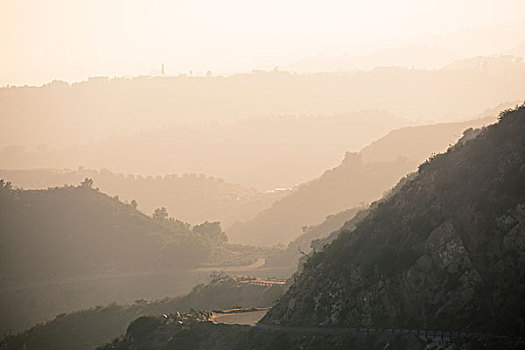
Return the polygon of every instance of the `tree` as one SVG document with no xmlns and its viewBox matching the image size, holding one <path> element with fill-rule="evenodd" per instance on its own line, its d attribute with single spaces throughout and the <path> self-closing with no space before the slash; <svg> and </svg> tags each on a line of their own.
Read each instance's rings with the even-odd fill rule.
<svg viewBox="0 0 525 350">
<path fill-rule="evenodd" d="M 2 192 L 7 194 L 11 193 L 12 189 L 12 185 L 11 182 L 7 181 L 3 180 L 5 179 L 0 179 L 0 193 L 2 193 Z"/>
<path fill-rule="evenodd" d="M 130 202 L 130 206 L 131 206 L 133 210 L 136 210 L 138 206 L 138 204 L 136 200 L 134 199 Z"/>
<path fill-rule="evenodd" d="M 165 207 L 161 207 L 154 210 L 152 217 L 154 220 L 159 221 L 163 221 L 167 220 L 169 215 L 168 214 L 167 210 Z"/>
<path fill-rule="evenodd" d="M 0 179 L 0 187 L 1 189 L 10 190 L 12 189 L 12 186 L 11 182 L 7 181 L 3 180 L 5 179 Z"/>
<path fill-rule="evenodd" d="M 87 188 L 91 189 L 93 185 L 94 182 L 93 179 L 89 178 L 86 177 L 84 181 L 80 183 L 82 188 Z"/>
<path fill-rule="evenodd" d="M 222 230 L 220 222 L 210 222 L 207 221 L 203 223 L 194 226 L 192 230 L 193 234 L 194 234 L 204 239 L 205 241 L 217 243 L 225 243 L 228 239 L 226 235 Z"/>
</svg>

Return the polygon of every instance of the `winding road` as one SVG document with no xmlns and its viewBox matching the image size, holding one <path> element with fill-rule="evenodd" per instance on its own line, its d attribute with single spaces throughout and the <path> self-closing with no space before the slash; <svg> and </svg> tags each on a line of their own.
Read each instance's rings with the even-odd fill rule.
<svg viewBox="0 0 525 350">
<path fill-rule="evenodd" d="M 269 310 L 265 310 L 261 310 L 246 312 L 219 313 L 212 316 L 214 323 L 227 324 L 247 325 L 262 329 L 290 333 L 327 334 L 341 335 L 350 334 L 376 335 L 380 334 L 393 335 L 411 335 L 418 336 L 421 340 L 425 341 L 429 340 L 434 341 L 450 341 L 454 338 L 461 337 L 466 337 L 468 334 L 464 332 L 459 332 L 439 330 L 417 329 L 386 329 L 364 328 L 341 328 L 319 327 L 288 326 L 282 325 L 263 324 L 259 322 Z"/>
</svg>

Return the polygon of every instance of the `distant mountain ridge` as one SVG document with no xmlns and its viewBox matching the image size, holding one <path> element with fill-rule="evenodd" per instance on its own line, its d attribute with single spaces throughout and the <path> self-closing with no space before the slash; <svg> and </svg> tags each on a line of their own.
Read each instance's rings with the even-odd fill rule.
<svg viewBox="0 0 525 350">
<path fill-rule="evenodd" d="M 237 120 L 223 120 L 214 122 L 181 124 L 180 122 L 160 127 L 152 125 L 145 130 L 129 135 L 116 136 L 68 147 L 54 147 L 42 145 L 36 149 L 32 146 L 0 146 L 0 164 L 3 169 L 65 168 L 76 169 L 80 166 L 90 169 L 109 169 L 113 172 L 147 175 L 201 173 L 222 178 L 227 182 L 240 184 L 249 188 L 254 187 L 262 191 L 290 187 L 310 179 L 339 161 L 339 155 L 349 149 L 358 149 L 392 129 L 415 123 L 410 120 L 398 117 L 386 111 L 375 110 L 321 115 L 301 114 L 251 116 Z M 330 135 L 330 142 L 326 142 L 326 135 Z"/>
<path fill-rule="evenodd" d="M 505 74 L 495 75 L 489 71 L 464 69 L 452 70 L 448 69 L 428 70 L 383 67 L 350 73 L 334 73 L 294 74 L 277 70 L 270 72 L 259 71 L 223 77 L 138 77 L 134 79 L 98 77 L 70 85 L 65 82 L 55 81 L 40 87 L 20 87 L 0 88 L 0 118 L 4 123 L 0 132 L 1 146 L 16 145 L 29 146 L 46 145 L 52 149 L 94 142 L 115 135 L 127 135 L 168 125 L 201 124 L 216 121 L 233 121 L 253 116 L 284 115 L 329 115 L 366 110 L 382 110 L 404 118 L 422 121 L 442 119 L 455 121 L 458 116 L 469 115 L 502 101 L 520 98 L 525 72 L 525 63 L 510 66 Z M 469 97 L 458 98 L 468 89 Z"/>
<path fill-rule="evenodd" d="M 404 175 L 416 167 L 416 162 L 402 159 L 391 162 L 364 163 L 359 154 L 347 152 L 343 161 L 338 167 L 328 170 L 320 177 L 300 186 L 290 194 L 276 202 L 268 209 L 263 211 L 252 219 L 232 226 L 227 233 L 231 240 L 235 242 L 247 243 L 267 246 L 279 243 L 286 243 L 298 236 L 303 226 L 314 225 L 324 220 L 328 215 L 369 202 L 381 196 L 385 190 L 391 187 Z"/>
<path fill-rule="evenodd" d="M 433 154 L 444 151 L 458 140 L 466 129 L 484 126 L 496 121 L 498 111 L 519 104 L 515 101 L 501 104 L 484 112 L 475 119 L 454 123 L 441 123 L 395 129 L 362 149 L 359 153 L 347 153 L 344 160 L 339 166 L 327 171 L 318 178 L 301 185 L 294 191 L 276 202 L 268 209 L 263 211 L 252 219 L 233 226 L 227 232 L 232 240 L 243 242 L 258 242 L 258 244 L 287 243 L 300 235 L 302 227 L 320 224 L 326 217 L 378 199 L 400 179 Z M 256 237 L 264 237 L 263 241 Z"/>
</svg>

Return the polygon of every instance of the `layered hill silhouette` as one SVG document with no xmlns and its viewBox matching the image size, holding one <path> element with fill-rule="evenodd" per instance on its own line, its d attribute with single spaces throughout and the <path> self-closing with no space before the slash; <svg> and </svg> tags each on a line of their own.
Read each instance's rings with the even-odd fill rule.
<svg viewBox="0 0 525 350">
<path fill-rule="evenodd" d="M 392 128 L 435 121 L 457 121 L 504 101 L 522 98 L 522 83 L 525 78 L 525 63 L 502 58 L 487 58 L 491 65 L 456 64 L 454 68 L 427 70 L 386 67 L 349 73 L 296 74 L 282 71 L 258 72 L 221 77 L 139 77 L 131 79 L 100 77 L 72 84 L 56 81 L 40 87 L 20 87 L 0 88 L 0 119 L 4 122 L 0 131 L 0 161 L 3 169 L 38 168 L 75 169 L 79 166 L 94 169 L 110 169 L 115 172 L 142 174 L 202 173 L 224 178 L 231 182 L 257 187 L 262 190 L 292 186 L 307 181 L 338 162 L 338 157 L 348 150 L 358 150 Z"/>
<path fill-rule="evenodd" d="M 285 249 L 277 252 L 273 255 L 268 257 L 265 262 L 265 268 L 269 269 L 274 273 L 287 278 L 297 271 L 299 260 L 311 252 L 312 241 L 316 241 L 322 239 L 326 239 L 331 233 L 336 231 L 344 224 L 355 217 L 362 208 L 352 208 L 327 217 L 323 222 L 317 225 L 307 227 L 305 226 L 301 235 L 289 242 Z"/>
<path fill-rule="evenodd" d="M 327 216 L 345 209 L 361 205 L 380 197 L 386 189 L 391 187 L 404 175 L 415 168 L 417 163 L 402 159 L 393 162 L 371 163 L 364 163 L 358 153 L 347 153 L 341 165 L 325 172 L 321 177 L 298 187 L 295 191 L 275 203 L 268 209 L 260 213 L 251 220 L 232 226 L 227 233 L 231 240 L 235 242 L 269 246 L 279 243 L 287 243 L 301 233 L 302 227 L 314 225 L 323 221 Z"/>
<path fill-rule="evenodd" d="M 427 344 L 412 335 L 375 334 L 377 330 L 408 329 L 443 329 L 466 332 L 464 337 L 445 347 L 464 349 L 515 349 L 523 346 L 525 303 L 523 299 L 525 284 L 525 105 L 501 114 L 499 122 L 466 135 L 445 153 L 437 155 L 420 165 L 418 172 L 403 181 L 398 188 L 372 208 L 350 228 L 345 224 L 333 241 L 307 259 L 304 269 L 287 292 L 260 322 L 268 327 L 248 327 L 225 325 L 213 325 L 207 322 L 189 322 L 178 325 L 154 316 L 132 322 L 125 335 L 99 349 L 133 349 L 143 346 L 153 349 L 184 347 L 198 349 L 213 347 L 217 349 L 282 349 L 297 348 L 422 349 L 441 345 Z M 351 333 L 348 328 L 369 330 L 369 334 Z"/>
<path fill-rule="evenodd" d="M 199 265 L 212 244 L 223 244 L 227 238 L 220 231 L 211 233 L 210 237 L 200 237 L 190 229 L 190 225 L 180 221 L 168 220 L 167 215 L 160 215 L 153 219 L 136 210 L 133 205 L 120 202 L 117 197 L 110 197 L 93 188 L 91 180 L 87 179 L 79 186 L 72 186 L 39 190 L 21 190 L 12 188 L 9 183 L 2 181 L 1 196 L 2 209 L 0 222 L 2 226 L 2 269 L 3 285 L 30 281 L 106 272 L 129 272 L 149 270 L 161 268 L 164 262 L 172 266 L 190 267 Z"/>
<path fill-rule="evenodd" d="M 362 206 L 349 209 L 327 217 L 323 222 L 315 226 L 305 227 L 302 234 L 290 242 L 285 250 L 278 251 L 267 258 L 265 266 L 276 273 L 280 273 L 284 276 L 290 276 L 294 274 L 301 273 L 304 264 L 309 256 L 314 253 L 322 250 L 324 246 L 332 242 L 339 234 L 343 230 L 353 230 L 359 222 L 384 201 L 399 191 L 402 186 L 414 176 L 413 172 L 404 177 L 391 189 L 386 192 L 383 197 L 367 206 Z"/>
<path fill-rule="evenodd" d="M 105 304 L 114 300 L 125 302 L 142 297 L 150 298 L 166 296 L 184 292 L 207 277 L 210 271 L 194 271 L 197 266 L 213 270 L 215 266 L 231 266 L 248 265 L 272 252 L 260 248 L 227 244 L 227 238 L 218 222 L 204 222 L 193 226 L 189 224 L 169 217 L 167 210 L 160 208 L 150 217 L 137 210 L 134 204 L 121 202 L 117 196 L 111 197 L 94 188 L 91 179 L 85 179 L 80 186 L 57 187 L 44 190 L 25 190 L 14 188 L 10 183 L 0 180 L 0 243 L 1 250 L 0 278 L 0 329 L 3 333 L 10 329 L 19 330 L 49 319 L 58 313 L 67 312 L 91 305 Z"/>
<path fill-rule="evenodd" d="M 273 202 L 285 195 L 287 191 L 274 191 L 262 192 L 255 189 L 227 182 L 223 179 L 210 177 L 200 174 L 167 175 L 154 177 L 129 174 L 120 174 L 104 170 L 99 171 L 80 168 L 76 170 L 64 169 L 30 169 L 12 170 L 0 169 L 0 177 L 16 186 L 27 189 L 45 189 L 52 187 L 77 184 L 87 177 L 93 180 L 101 191 L 111 196 L 119 195 L 120 200 L 129 202 L 135 200 L 140 211 L 150 214 L 157 208 L 165 207 L 171 215 L 186 223 L 197 224 L 206 221 L 220 221 L 225 228 L 237 221 L 249 219 L 259 212 L 270 207 Z"/>
<path fill-rule="evenodd" d="M 134 79 L 98 77 L 70 85 L 65 82 L 56 81 L 41 87 L 13 87 L 0 89 L 0 103 L 3 107 L 0 116 L 6 123 L 0 135 L 4 144 L 28 144 L 69 145 L 98 139 L 113 134 L 127 134 L 176 121 L 198 122 L 214 120 L 231 120 L 255 115 L 310 114 L 330 114 L 373 109 L 385 110 L 399 116 L 423 120 L 474 114 L 480 109 L 488 108 L 502 101 L 520 98 L 525 63 L 512 68 L 511 74 L 495 75 L 488 71 L 452 70 L 415 70 L 400 68 L 378 68 L 372 71 L 340 74 L 295 74 L 278 71 L 266 72 L 260 71 L 223 77 L 138 77 Z M 470 91 L 469 98 L 459 98 L 466 89 Z"/>
<path fill-rule="evenodd" d="M 246 187 L 255 187 L 261 191 L 290 187 L 309 180 L 340 161 L 339 156 L 349 149 L 359 149 L 393 129 L 415 123 L 385 111 L 365 111 L 330 114 L 301 114 L 246 116 L 239 120 L 223 120 L 215 122 L 199 123 L 195 121 L 184 123 L 179 121 L 162 125 L 150 125 L 140 132 L 98 139 L 73 145 L 57 147 L 41 145 L 35 148 L 36 139 L 32 139 L 32 143 L 17 141 L 19 146 L 7 146 L 0 149 L 0 163 L 4 169 L 65 168 L 76 169 L 80 166 L 90 169 L 108 169 L 118 173 L 147 175 L 201 173 L 225 179 L 226 182 L 240 184 Z"/>
<path fill-rule="evenodd" d="M 442 152 L 457 141 L 467 129 L 478 128 L 494 122 L 499 111 L 512 106 L 518 105 L 519 103 L 504 104 L 484 112 L 482 117 L 457 123 L 441 123 L 401 128 L 393 130 L 383 137 L 376 140 L 365 147 L 360 152 L 364 162 L 372 162 L 391 161 L 399 158 L 403 158 L 421 163 L 434 153 L 438 153 Z"/>
<path fill-rule="evenodd" d="M 370 144 L 357 153 L 347 153 L 344 160 L 339 166 L 327 171 L 320 177 L 297 187 L 294 191 L 276 202 L 268 209 L 263 211 L 252 219 L 235 225 L 227 230 L 227 234 L 233 241 L 246 242 L 265 245 L 269 245 L 281 242 L 286 244 L 302 234 L 303 227 L 315 226 L 323 222 L 326 217 L 355 207 L 359 207 L 378 199 L 400 179 L 433 154 L 444 151 L 461 137 L 464 131 L 469 135 L 471 129 L 486 125 L 496 120 L 497 111 L 501 111 L 501 107 L 484 111 L 480 118 L 456 123 L 442 123 L 396 129 Z M 311 239 L 323 238 L 321 234 Z M 324 236 L 331 232 L 324 232 Z"/>
<path fill-rule="evenodd" d="M 445 329 L 469 332 L 469 337 L 460 340 L 460 349 L 512 349 L 521 344 L 518 335 L 523 335 L 525 248 L 525 105 L 502 113 L 497 124 L 468 132 L 445 153 L 436 155 L 420 165 L 417 173 L 402 180 L 391 193 L 369 209 L 357 220 L 347 222 L 335 236 L 334 240 L 309 256 L 301 273 L 287 292 L 262 320 L 263 324 L 277 326 L 277 330 L 212 324 L 205 322 L 173 323 L 158 317 L 141 318 L 131 323 L 125 335 L 105 345 L 100 349 L 132 349 L 143 346 L 154 349 L 187 347 L 192 348 L 242 349 L 247 347 L 256 349 L 304 347 L 314 349 L 325 347 L 375 349 L 387 347 L 395 349 L 422 349 L 424 345 L 414 336 L 334 334 L 327 332 L 334 327 L 349 327 L 370 329 Z M 308 334 L 300 334 L 301 327 L 307 327 Z M 287 326 L 299 327 L 288 333 Z"/>
<path fill-rule="evenodd" d="M 524 222 L 525 183 L 525 105 L 502 114 L 498 123 L 482 129 L 477 137 L 464 139 L 447 151 L 420 165 L 418 174 L 390 198 L 384 201 L 351 231 L 343 230 L 331 244 L 307 260 L 304 271 L 287 293 L 265 318 L 262 322 L 295 325 L 308 325 L 317 327 L 338 326 L 389 328 L 393 327 L 450 329 L 496 335 L 519 335 L 524 333 L 524 320 L 525 226 Z"/>
<path fill-rule="evenodd" d="M 429 34 L 419 38 L 415 38 L 405 45 L 383 49 L 363 55 L 357 55 L 351 52 L 346 53 L 342 56 L 318 56 L 308 57 L 282 67 L 297 72 L 308 72 L 349 71 L 361 69 L 371 69 L 375 67 L 388 66 L 414 67 L 418 68 L 439 69 L 454 61 L 476 56 L 512 55 L 525 57 L 524 44 L 519 44 L 519 39 L 512 34 L 522 32 L 525 28 L 521 20 L 492 26 L 462 28 L 453 32 Z"/>
</svg>

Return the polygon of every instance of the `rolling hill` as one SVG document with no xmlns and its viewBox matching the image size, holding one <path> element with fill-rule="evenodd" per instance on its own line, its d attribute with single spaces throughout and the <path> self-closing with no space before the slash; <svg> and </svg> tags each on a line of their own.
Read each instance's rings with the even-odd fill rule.
<svg viewBox="0 0 525 350">
<path fill-rule="evenodd" d="M 497 119 L 496 115 L 500 110 L 518 104 L 509 102 L 483 112 L 474 119 L 455 123 L 440 123 L 395 129 L 365 147 L 358 153 L 347 153 L 342 163 L 338 166 L 325 172 L 322 176 L 299 186 L 291 193 L 276 202 L 269 208 L 261 212 L 253 218 L 233 226 L 227 230 L 228 236 L 234 241 L 271 245 L 279 242 L 286 243 L 300 236 L 303 227 L 319 225 L 327 216 L 360 206 L 378 199 L 400 179 L 433 154 L 444 151 L 461 137 L 465 130 L 480 127 L 491 123 Z"/>
<path fill-rule="evenodd" d="M 139 298 L 156 298 L 183 293 L 211 273 L 194 269 L 200 267 L 213 270 L 215 266 L 246 265 L 275 252 L 266 249 L 228 244 L 227 238 L 218 222 L 205 222 L 194 226 L 169 217 L 166 210 L 158 209 L 151 218 L 137 210 L 133 203 L 122 203 L 117 196 L 111 197 L 94 188 L 92 179 L 85 179 L 80 186 L 57 187 L 44 190 L 24 190 L 15 188 L 8 182 L 0 180 L 0 324 L 1 331 L 19 330 L 49 319 L 57 314 L 93 305 L 105 304 L 115 300 L 125 302 Z"/>
<path fill-rule="evenodd" d="M 146 176 L 114 173 L 107 170 L 94 170 L 82 168 L 76 170 L 66 169 L 22 169 L 16 170 L 0 169 L 0 177 L 10 182 L 15 186 L 27 189 L 45 189 L 53 187 L 79 184 L 85 177 L 92 178 L 101 191 L 111 196 L 118 196 L 123 201 L 131 202 L 135 200 L 140 211 L 151 214 L 157 208 L 166 207 L 169 213 L 181 220 L 192 224 L 196 224 L 206 221 L 220 221 L 225 228 L 238 221 L 249 219 L 259 212 L 270 207 L 273 202 L 285 195 L 287 191 L 272 191 L 262 192 L 255 189 L 227 182 L 222 179 L 210 177 L 200 174 L 188 174 L 180 175 L 172 174 L 161 176 Z"/>
</svg>

